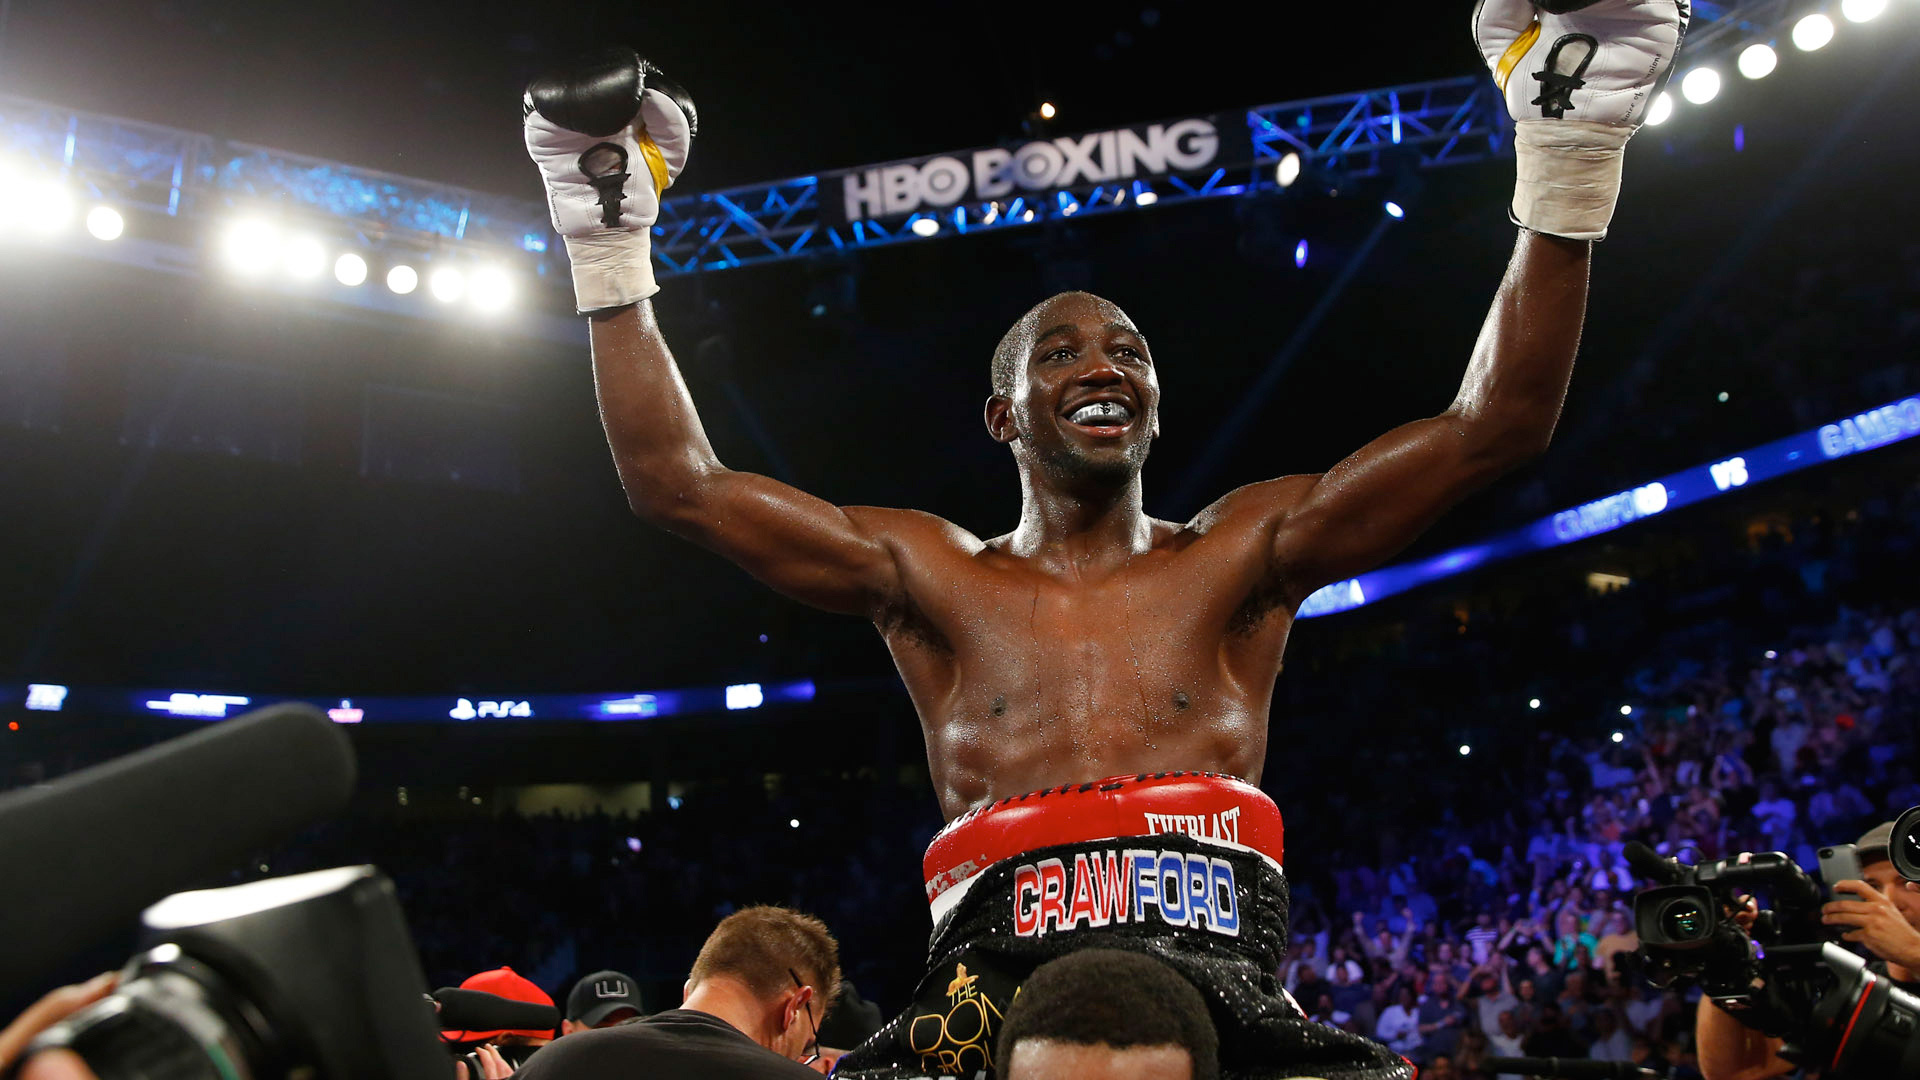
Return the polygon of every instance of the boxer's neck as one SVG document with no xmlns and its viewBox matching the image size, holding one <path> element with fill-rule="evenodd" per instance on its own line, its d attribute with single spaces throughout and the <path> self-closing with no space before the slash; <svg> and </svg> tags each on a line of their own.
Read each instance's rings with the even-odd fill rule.
<svg viewBox="0 0 1920 1080">
<path fill-rule="evenodd" d="M 1022 470 L 1022 518 L 1009 539 L 1008 552 L 1016 557 L 1035 559 L 1045 564 L 1062 563 L 1060 568 L 1089 569 L 1104 556 L 1123 559 L 1148 550 L 1152 542 L 1152 521 L 1143 513 L 1143 487 L 1138 472 L 1120 486 L 1089 486 L 1071 491 L 1050 487 L 1031 473 Z"/>
</svg>

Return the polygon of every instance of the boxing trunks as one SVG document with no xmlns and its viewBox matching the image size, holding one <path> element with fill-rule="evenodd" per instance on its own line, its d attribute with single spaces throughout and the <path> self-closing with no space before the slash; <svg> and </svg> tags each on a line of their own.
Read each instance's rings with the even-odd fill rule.
<svg viewBox="0 0 1920 1080">
<path fill-rule="evenodd" d="M 927 975 L 915 992 L 913 1004 L 840 1062 L 833 1075 L 858 1080 L 908 1080 L 925 1077 L 999 1077 L 997 1034 L 1018 987 L 1037 966 L 1076 949 L 1101 946 L 1141 952 L 1168 964 L 1201 991 L 1218 1032 L 1223 1078 L 1325 1077 L 1329 1080 L 1407 1080 L 1413 1069 L 1380 1043 L 1310 1021 L 1281 987 L 1276 976 L 1286 948 L 1288 891 L 1281 865 L 1283 830 L 1279 810 L 1258 788 L 1216 773 L 1174 772 L 1112 778 L 1005 798 L 956 818 L 929 845 L 923 868 L 934 921 Z"/>
</svg>

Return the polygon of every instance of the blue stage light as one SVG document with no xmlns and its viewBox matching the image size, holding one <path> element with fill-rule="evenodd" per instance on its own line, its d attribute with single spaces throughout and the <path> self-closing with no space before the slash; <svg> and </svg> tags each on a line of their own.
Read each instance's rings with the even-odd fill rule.
<svg viewBox="0 0 1920 1080">
<path fill-rule="evenodd" d="M 1405 211 L 1400 204 L 1391 200 L 1389 200 L 1384 203 L 1385 212 L 1391 217 L 1395 219 L 1403 219 L 1405 215 Z"/>
<path fill-rule="evenodd" d="M 1303 238 L 1296 243 L 1293 255 L 1295 268 L 1303 268 L 1307 262 L 1309 251 L 1309 245 L 1307 240 Z"/>
</svg>

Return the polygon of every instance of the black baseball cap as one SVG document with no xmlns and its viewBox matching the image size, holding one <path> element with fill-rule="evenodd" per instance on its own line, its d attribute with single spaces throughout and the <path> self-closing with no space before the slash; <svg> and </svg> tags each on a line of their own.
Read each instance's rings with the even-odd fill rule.
<svg viewBox="0 0 1920 1080">
<path fill-rule="evenodd" d="M 630 1010 L 638 1017 L 646 1013 L 636 982 L 631 976 L 616 971 L 606 970 L 584 976 L 576 984 L 567 997 L 565 1017 L 577 1025 L 595 1027 L 620 1010 Z"/>
</svg>

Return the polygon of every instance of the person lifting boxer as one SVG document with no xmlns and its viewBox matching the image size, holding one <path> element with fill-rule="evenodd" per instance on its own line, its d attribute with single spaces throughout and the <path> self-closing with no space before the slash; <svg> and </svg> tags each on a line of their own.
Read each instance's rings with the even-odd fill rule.
<svg viewBox="0 0 1920 1080">
<path fill-rule="evenodd" d="M 923 511 L 833 505 L 768 477 L 727 469 L 716 457 L 654 317 L 648 230 L 689 152 L 697 118 L 687 94 L 630 50 L 618 49 L 529 86 L 525 134 L 571 260 L 579 311 L 588 315 L 600 413 L 631 508 L 638 516 L 726 557 L 781 593 L 821 609 L 871 619 L 891 653 L 923 726 L 933 784 L 949 825 L 929 848 L 925 870 L 936 921 L 929 972 L 912 1007 L 840 1063 L 842 1076 L 994 1075 L 993 1030 L 1023 976 L 1051 956 L 1086 945 L 1135 949 L 1165 960 L 1209 998 L 1225 1076 L 1406 1077 L 1411 1069 L 1379 1044 L 1310 1023 L 1272 978 L 1286 947 L 1280 814 L 1257 786 L 1267 743 L 1271 695 L 1297 607 L 1317 589 L 1376 567 L 1411 543 L 1449 507 L 1545 450 L 1564 401 L 1584 317 L 1591 242 L 1604 237 L 1617 199 L 1623 147 L 1668 75 L 1689 15 L 1685 0 L 1482 0 L 1473 15 L 1474 37 L 1511 111 L 1519 177 L 1510 211 L 1520 238 L 1450 407 L 1377 438 L 1323 474 L 1284 476 L 1231 491 L 1185 523 L 1152 519 L 1143 510 L 1142 468 L 1160 431 L 1157 363 L 1147 339 L 1117 304 L 1083 292 L 1054 295 L 1020 317 L 992 353 L 986 431 L 1012 451 L 1022 489 L 1022 514 L 1012 531 L 988 540 Z"/>
</svg>

